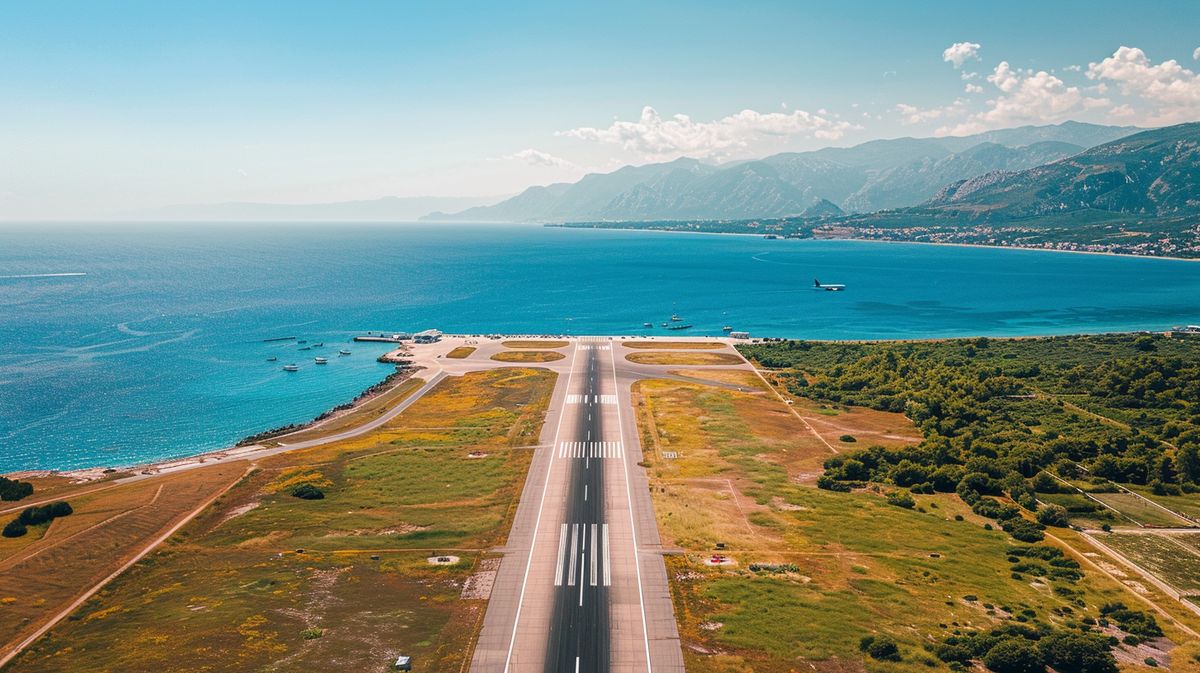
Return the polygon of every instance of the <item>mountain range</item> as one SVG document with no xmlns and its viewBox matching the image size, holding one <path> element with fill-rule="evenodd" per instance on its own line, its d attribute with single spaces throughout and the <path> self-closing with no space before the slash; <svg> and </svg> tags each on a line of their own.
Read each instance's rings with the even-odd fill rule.
<svg viewBox="0 0 1200 673">
<path fill-rule="evenodd" d="M 942 188 L 984 176 L 1015 173 L 1079 154 L 1085 150 L 1139 132 L 1138 128 L 1067 122 L 1055 125 L 1019 127 L 960 137 L 908 138 L 872 141 L 851 147 L 772 155 L 762 159 L 719 165 L 707 164 L 691 158 L 640 166 L 627 166 L 610 173 L 586 175 L 577 182 L 532 187 L 515 196 L 493 205 L 478 206 L 452 213 L 435 212 L 421 219 L 492 222 L 540 222 L 714 219 L 829 215 L 870 212 L 916 205 L 935 197 L 946 198 Z"/>
<path fill-rule="evenodd" d="M 1018 171 L 993 172 L 947 184 L 924 206 L 941 211 L 991 219 L 1031 217 L 1086 210 L 1154 216 L 1174 216 L 1200 213 L 1200 121 L 1142 132 L 1094 147 L 1061 160 Z"/>
</svg>

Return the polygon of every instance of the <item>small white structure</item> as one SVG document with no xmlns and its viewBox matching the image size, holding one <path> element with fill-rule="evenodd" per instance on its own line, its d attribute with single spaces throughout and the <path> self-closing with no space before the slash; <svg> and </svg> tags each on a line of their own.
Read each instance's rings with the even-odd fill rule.
<svg viewBox="0 0 1200 673">
<path fill-rule="evenodd" d="M 412 669 L 410 656 L 400 655 L 397 659 L 393 667 L 393 670 L 398 671 L 411 671 Z"/>
<path fill-rule="evenodd" d="M 439 331 L 434 329 L 429 329 L 417 333 L 413 335 L 414 342 L 420 344 L 427 344 L 439 342 L 443 334 Z"/>
<path fill-rule="evenodd" d="M 729 333 L 730 338 L 739 339 L 749 339 L 750 337 L 749 332 L 743 331 L 733 331 Z"/>
</svg>

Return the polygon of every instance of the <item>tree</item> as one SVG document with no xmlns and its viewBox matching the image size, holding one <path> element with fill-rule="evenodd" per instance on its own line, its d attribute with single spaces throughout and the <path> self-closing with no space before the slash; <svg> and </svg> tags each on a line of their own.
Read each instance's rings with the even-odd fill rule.
<svg viewBox="0 0 1200 673">
<path fill-rule="evenodd" d="M 1066 527 L 1069 525 L 1068 512 L 1063 506 L 1055 504 L 1050 504 L 1040 509 L 1036 516 L 1038 523 L 1045 526 Z"/>
<path fill-rule="evenodd" d="M 1023 542 L 1037 542 L 1044 539 L 1044 534 L 1038 524 L 1032 522 L 1022 518 L 1014 518 L 1005 521 L 1002 525 L 1002 529 L 1016 539 Z"/>
<path fill-rule="evenodd" d="M 26 534 L 28 528 L 19 519 L 15 519 L 7 523 L 0 534 L 4 537 L 11 538 L 20 537 Z"/>
<path fill-rule="evenodd" d="M 995 645 L 983 656 L 983 662 L 987 668 L 998 673 L 1042 673 L 1045 669 L 1041 655 L 1035 645 L 1030 641 L 1023 638 L 1006 638 Z"/>
<path fill-rule="evenodd" d="M 1194 444 L 1189 444 L 1180 447 L 1176 455 L 1175 464 L 1177 470 L 1182 481 L 1194 483 L 1200 482 L 1200 447 Z"/>
<path fill-rule="evenodd" d="M 1116 661 L 1106 638 L 1097 635 L 1065 632 L 1055 632 L 1041 639 L 1039 647 L 1043 660 L 1060 673 L 1117 673 L 1118 669 Z"/>
</svg>

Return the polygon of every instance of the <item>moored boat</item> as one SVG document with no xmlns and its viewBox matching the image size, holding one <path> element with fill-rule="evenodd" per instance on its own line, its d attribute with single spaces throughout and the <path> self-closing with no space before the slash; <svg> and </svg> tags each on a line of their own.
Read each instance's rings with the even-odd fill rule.
<svg viewBox="0 0 1200 673">
<path fill-rule="evenodd" d="M 351 353 L 351 351 L 344 349 L 343 349 L 339 351 L 339 355 L 343 355 L 343 356 L 352 354 Z"/>
<path fill-rule="evenodd" d="M 288 364 L 283 366 L 283 370 L 289 372 L 295 372 L 299 369 L 298 365 L 294 364 Z"/>
<path fill-rule="evenodd" d="M 324 365 L 322 364 L 327 364 L 328 360 L 327 358 L 323 357 L 315 357 L 314 360 L 315 364 Z"/>
</svg>

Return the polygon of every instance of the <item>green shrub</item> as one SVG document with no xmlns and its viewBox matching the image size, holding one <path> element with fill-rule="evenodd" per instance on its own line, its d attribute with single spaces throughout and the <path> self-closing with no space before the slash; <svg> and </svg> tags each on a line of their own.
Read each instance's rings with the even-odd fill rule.
<svg viewBox="0 0 1200 673">
<path fill-rule="evenodd" d="M 0 534 L 8 538 L 14 538 L 24 536 L 27 532 L 27 527 L 18 519 L 14 519 L 6 524 Z"/>
<path fill-rule="evenodd" d="M 308 500 L 317 500 L 322 499 L 326 496 L 323 491 L 317 487 L 309 483 L 303 483 L 294 487 L 291 492 L 291 495 L 297 498 Z"/>
<path fill-rule="evenodd" d="M 1042 673 L 1045 669 L 1042 659 L 1037 647 L 1030 641 L 1020 637 L 1011 637 L 1000 641 L 989 650 L 983 657 L 983 662 L 987 668 L 997 673 Z"/>
<path fill-rule="evenodd" d="M 895 661 L 901 661 L 899 649 L 895 641 L 888 636 L 884 635 L 866 636 L 860 640 L 860 649 L 866 653 L 871 657 L 878 660 Z"/>
<path fill-rule="evenodd" d="M 1037 513 L 1036 518 L 1039 523 L 1045 526 L 1065 527 L 1069 526 L 1068 512 L 1064 507 L 1054 504 L 1050 504 L 1040 509 Z"/>
<path fill-rule="evenodd" d="M 846 443 L 854 443 L 857 441 L 855 437 L 848 434 L 844 434 L 839 437 L 839 441 Z"/>
</svg>

